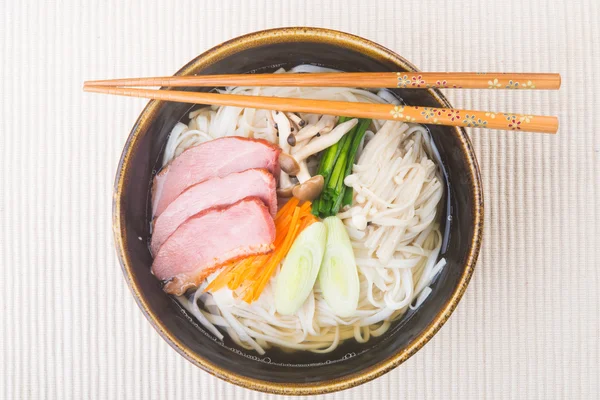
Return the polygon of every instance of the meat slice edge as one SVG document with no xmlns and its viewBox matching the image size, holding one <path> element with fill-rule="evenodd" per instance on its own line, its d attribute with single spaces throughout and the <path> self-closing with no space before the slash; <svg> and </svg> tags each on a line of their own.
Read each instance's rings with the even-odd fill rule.
<svg viewBox="0 0 600 400">
<path fill-rule="evenodd" d="M 240 137 L 223 137 L 199 144 L 186 150 L 165 167 L 154 177 L 152 192 L 152 217 L 158 217 L 167 207 L 173 201 L 185 190 L 191 186 L 214 177 L 223 177 L 229 174 L 255 168 L 263 168 L 269 170 L 276 178 L 279 174 L 279 167 L 278 158 L 281 151 L 278 147 L 264 140 L 252 139 Z"/>
<path fill-rule="evenodd" d="M 265 169 L 252 169 L 237 173 L 233 173 L 222 178 L 218 177 L 210 179 L 190 187 L 183 192 L 155 219 L 151 240 L 151 254 L 156 254 L 160 247 L 178 227 L 190 217 L 200 212 L 213 207 L 231 205 L 247 197 L 257 197 L 264 202 L 273 217 L 277 211 L 276 179 Z"/>
<path fill-rule="evenodd" d="M 275 237 L 275 225 L 267 207 L 257 197 L 249 197 L 229 206 L 212 208 L 201 212 L 185 221 L 165 242 L 160 248 L 153 261 L 152 272 L 159 280 L 170 280 L 163 289 L 168 293 L 180 295 L 190 288 L 197 286 L 211 273 L 231 261 L 253 255 L 267 253 L 272 250 Z"/>
</svg>

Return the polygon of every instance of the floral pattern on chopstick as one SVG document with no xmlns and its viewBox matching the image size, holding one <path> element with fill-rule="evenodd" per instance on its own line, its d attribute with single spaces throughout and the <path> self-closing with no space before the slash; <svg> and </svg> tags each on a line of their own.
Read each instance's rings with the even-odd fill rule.
<svg viewBox="0 0 600 400">
<path fill-rule="evenodd" d="M 440 77 L 429 80 L 421 73 L 405 73 L 397 72 L 397 88 L 462 88 L 465 83 L 469 86 L 473 87 L 471 82 L 460 79 L 456 80 L 444 78 L 442 74 L 434 74 Z M 536 83 L 530 80 L 525 82 L 521 82 L 511 79 L 506 79 L 501 77 L 490 76 L 485 73 L 477 73 L 474 75 L 486 75 L 487 85 L 485 80 L 481 82 L 480 88 L 497 89 L 536 89 Z"/>
<path fill-rule="evenodd" d="M 404 118 L 403 112 L 404 108 L 404 106 L 394 106 L 390 113 L 394 118 L 400 118 L 398 119 Z"/>
<path fill-rule="evenodd" d="M 466 112 L 461 110 L 440 108 L 397 105 L 391 107 L 390 112 L 392 119 L 404 122 L 412 122 L 426 124 L 435 124 L 459 126 L 475 128 L 482 128 L 512 130 L 528 130 L 527 125 L 533 122 L 535 116 L 522 114 L 470 111 Z"/>
<path fill-rule="evenodd" d="M 533 116 L 531 115 L 523 115 L 518 119 L 523 122 L 530 123 L 533 118 Z"/>
<path fill-rule="evenodd" d="M 491 89 L 497 89 L 502 87 L 502 86 L 501 82 L 500 84 L 497 78 L 488 81 L 488 88 Z"/>
<path fill-rule="evenodd" d="M 401 75 L 398 71 L 397 76 L 398 81 L 397 86 L 399 88 L 405 88 L 409 86 L 411 82 L 411 79 L 406 74 L 402 76 Z"/>
<path fill-rule="evenodd" d="M 425 110 L 421 112 L 421 116 L 422 114 L 426 120 L 429 120 L 430 118 L 434 118 L 436 111 L 434 108 L 425 107 L 424 109 Z"/>
</svg>

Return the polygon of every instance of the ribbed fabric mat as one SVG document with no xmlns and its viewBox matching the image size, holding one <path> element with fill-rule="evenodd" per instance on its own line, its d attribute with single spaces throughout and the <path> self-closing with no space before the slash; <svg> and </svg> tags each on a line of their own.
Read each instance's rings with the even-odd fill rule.
<svg viewBox="0 0 600 400">
<path fill-rule="evenodd" d="M 202 372 L 170 349 L 144 319 L 125 284 L 113 248 L 111 228 L 111 196 L 114 173 L 123 144 L 145 101 L 82 93 L 83 79 L 171 74 L 196 55 L 225 40 L 247 32 L 278 26 L 307 25 L 340 29 L 372 39 L 400 53 L 422 69 L 432 71 L 546 71 L 562 73 L 564 85 L 560 92 L 450 91 L 446 92 L 455 107 L 559 115 L 561 126 L 558 136 L 476 130 L 469 130 L 481 165 L 486 205 L 484 246 L 470 287 L 452 318 L 428 345 L 406 363 L 380 379 L 354 389 L 326 396 L 330 399 L 522 399 L 596 399 L 600 390 L 600 125 L 595 115 L 600 109 L 600 1 L 566 2 L 538 0 L 478 1 L 339 1 L 315 0 L 278 2 L 265 0 L 171 1 L 25 1 L 4 1 L 0 6 L 0 145 L 4 163 L 0 205 L 1 322 L 0 327 L 0 397 L 6 399 L 166 399 L 200 398 L 255 399 L 272 397 L 230 385 Z"/>
</svg>

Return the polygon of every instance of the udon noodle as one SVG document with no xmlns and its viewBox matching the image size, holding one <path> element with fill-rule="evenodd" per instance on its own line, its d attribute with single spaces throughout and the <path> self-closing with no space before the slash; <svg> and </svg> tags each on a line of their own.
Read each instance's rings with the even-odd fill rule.
<svg viewBox="0 0 600 400">
<path fill-rule="evenodd" d="M 355 314 L 347 318 L 337 317 L 324 299 L 317 283 L 306 301 L 296 314 L 289 316 L 280 315 L 275 311 L 274 290 L 275 274 L 257 301 L 249 304 L 237 298 L 235 293 L 226 288 L 205 294 L 206 281 L 190 296 L 181 296 L 176 299 L 211 332 L 222 340 L 224 330 L 239 346 L 262 353 L 272 346 L 323 353 L 333 351 L 341 341 L 351 338 L 362 344 L 386 332 L 393 321 L 409 309 L 418 307 L 431 292 L 429 284 L 446 263 L 439 258 L 442 239 L 437 222 L 439 215 L 439 203 L 444 193 L 439 168 L 431 158 L 437 154 L 427 130 L 420 125 L 393 121 L 374 121 L 359 149 L 358 161 L 344 183 L 354 189 L 353 205 L 338 214 L 345 224 L 351 238 L 360 280 L 360 294 L 358 308 Z M 270 121 L 269 111 L 234 107 L 206 107 L 190 113 L 190 124 L 178 123 L 174 128 L 166 146 L 163 163 L 166 164 L 190 146 L 223 136 L 239 136 L 265 139 L 277 144 L 277 130 Z M 254 88 L 236 87 L 225 89 L 227 93 L 251 95 L 305 98 L 380 103 L 398 101 L 391 93 L 383 90 L 376 93 L 354 88 Z M 322 68 L 300 65 L 289 72 L 324 72 Z M 318 160 L 312 158 L 307 165 L 314 173 Z M 320 116 L 303 114 L 305 121 L 316 121 Z M 214 279 L 216 272 L 208 280 Z"/>
</svg>

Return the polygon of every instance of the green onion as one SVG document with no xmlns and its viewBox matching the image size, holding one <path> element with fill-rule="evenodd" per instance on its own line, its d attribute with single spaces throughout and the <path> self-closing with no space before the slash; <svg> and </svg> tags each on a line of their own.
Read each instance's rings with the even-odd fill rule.
<svg viewBox="0 0 600 400">
<path fill-rule="evenodd" d="M 301 232 L 292 245 L 284 261 L 280 272 L 277 278 L 275 289 L 275 305 L 277 312 L 283 315 L 292 315 L 300 308 L 310 293 L 317 278 L 324 253 L 327 236 L 327 232 L 325 224 L 321 222 L 315 222 Z"/>
<path fill-rule="evenodd" d="M 343 139 L 347 137 L 347 134 L 342 137 L 342 139 L 337 142 L 326 150 L 321 159 L 320 166 L 319 164 L 318 174 L 323 176 L 325 180 L 326 185 L 328 181 L 336 161 L 340 153 L 341 148 L 340 143 Z M 345 122 L 350 118 L 344 117 L 340 117 L 338 123 L 339 124 Z"/>
<path fill-rule="evenodd" d="M 346 187 L 346 190 L 345 190 L 342 202 L 342 207 L 347 205 L 351 205 L 352 204 L 353 196 L 353 188 L 351 187 Z"/>
<path fill-rule="evenodd" d="M 344 181 L 345 177 L 352 173 L 352 169 L 359 146 L 364 136 L 366 131 L 371 123 L 371 119 L 361 119 L 359 123 L 341 139 L 337 143 L 326 150 L 321 160 L 318 173 L 324 176 L 324 188 L 320 196 L 313 201 L 312 212 L 315 215 L 323 218 L 337 214 L 341 207 L 352 204 L 353 189 L 345 186 Z M 340 122 L 345 122 L 348 118 L 340 118 Z"/>
<path fill-rule="evenodd" d="M 335 314 L 341 317 L 348 317 L 354 314 L 358 306 L 360 284 L 354 255 L 349 236 L 343 223 L 337 216 L 325 218 L 324 223 L 327 230 L 327 240 L 325 253 L 318 278 L 321 290 L 324 298 L 329 306 Z"/>
<path fill-rule="evenodd" d="M 324 180 L 324 188 L 326 188 L 335 163 L 340 153 L 341 149 L 340 143 L 348 136 L 349 133 L 342 137 L 342 139 L 327 149 L 323 154 L 319 165 L 317 174 L 323 176 Z M 323 194 L 313 201 L 311 211 L 313 215 L 317 216 L 328 213 L 331 205 L 325 199 L 325 194 Z M 339 117 L 338 124 L 346 122 L 350 118 L 346 117 Z"/>
<path fill-rule="evenodd" d="M 335 166 L 328 182 L 324 189 L 325 193 L 329 195 L 331 199 L 337 199 L 340 195 L 343 184 L 343 180 L 345 176 L 346 166 L 349 151 L 353 141 L 353 137 L 356 131 L 356 127 L 342 138 L 343 142 L 340 147 L 341 147 L 340 154 L 336 161 Z"/>
<path fill-rule="evenodd" d="M 311 209 L 311 213 L 316 216 L 319 216 L 319 209 L 321 202 L 320 198 L 322 197 L 320 196 L 313 200 Z"/>
<path fill-rule="evenodd" d="M 331 208 L 330 216 L 331 215 L 336 215 L 339 211 L 343 204 L 343 201 L 345 193 L 348 188 L 344 185 L 342 185 L 340 195 L 336 197 L 336 198 Z"/>
</svg>

